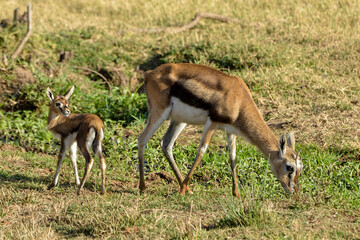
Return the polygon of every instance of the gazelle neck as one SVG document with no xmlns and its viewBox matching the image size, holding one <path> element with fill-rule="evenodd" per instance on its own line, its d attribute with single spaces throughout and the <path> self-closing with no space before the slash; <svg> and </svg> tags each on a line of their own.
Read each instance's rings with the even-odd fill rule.
<svg viewBox="0 0 360 240">
<path fill-rule="evenodd" d="M 253 137 L 252 142 L 253 140 L 255 146 L 259 148 L 259 149 L 268 159 L 271 163 L 274 159 L 278 159 L 279 153 L 278 140 L 277 138 L 269 128 L 264 121 L 265 126 L 261 131 L 260 135 L 251 136 Z"/>
<path fill-rule="evenodd" d="M 266 124 L 258 110 L 252 111 L 258 116 L 248 117 L 241 117 L 242 121 L 238 123 L 240 127 L 239 128 L 244 135 L 250 142 L 250 143 L 254 145 L 268 158 L 270 162 L 273 160 L 278 158 L 279 150 L 278 143 L 278 139 Z"/>
<path fill-rule="evenodd" d="M 52 120 L 58 116 L 57 114 L 50 110 L 52 109 L 50 107 L 48 116 L 47 120 L 47 124 L 49 124 L 51 121 Z"/>
</svg>

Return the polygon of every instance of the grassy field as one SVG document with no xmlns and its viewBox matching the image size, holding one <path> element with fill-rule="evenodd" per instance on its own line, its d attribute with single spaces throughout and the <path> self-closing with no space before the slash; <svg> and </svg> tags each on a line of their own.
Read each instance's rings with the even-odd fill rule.
<svg viewBox="0 0 360 240">
<path fill-rule="evenodd" d="M 163 1 L 155 0 L 145 1 L 47 1 L 33 0 L 33 32 L 19 58 L 12 61 L 10 57 L 26 31 L 26 24 L 11 24 L 0 29 L 0 239 L 9 239 L 117 238 L 191 239 L 360 239 L 360 1 L 298 1 L 294 2 L 268 1 Z M 239 76 L 247 83 L 264 118 L 278 137 L 283 132 L 295 131 L 297 150 L 301 149 L 305 168 L 300 178 L 300 194 L 286 197 L 281 186 L 274 178 L 267 160 L 256 148 L 238 139 L 237 159 L 241 201 L 231 196 L 231 177 L 224 134 L 218 131 L 191 182 L 192 194 L 180 196 L 174 176 L 158 144 L 166 130 L 166 123 L 149 142 L 146 152 L 148 163 L 147 182 L 149 189 L 141 196 L 138 190 L 137 153 L 137 137 L 146 124 L 147 113 L 146 98 L 141 86 L 144 71 L 168 62 L 190 62 L 208 65 L 229 74 Z M 107 162 L 107 195 L 99 195 L 100 172 L 96 164 L 81 196 L 77 196 L 75 182 L 69 159 L 65 159 L 60 177 L 59 185 L 50 191 L 46 190 L 54 175 L 59 144 L 45 128 L 48 111 L 48 99 L 45 93 L 46 87 L 51 87 L 55 93 L 63 93 L 72 85 L 77 86 L 71 100 L 73 112 L 87 112 L 97 114 L 105 121 L 104 151 Z M 192 163 L 201 134 L 201 128 L 189 126 L 179 138 L 173 154 L 184 176 Z M 210 12 L 239 19 L 242 23 L 226 23 L 204 19 L 193 29 L 178 33 L 165 32 L 156 34 L 141 32 L 147 29 L 181 26 L 191 21 L 197 12 Z M 13 10 L 19 6 L 21 14 L 26 10 L 27 1 L 0 0 L 0 20 L 12 18 Z M 65 61 L 58 61 L 63 50 L 72 56 Z M 82 176 L 84 165 L 83 158 L 79 155 L 79 169 Z"/>
</svg>

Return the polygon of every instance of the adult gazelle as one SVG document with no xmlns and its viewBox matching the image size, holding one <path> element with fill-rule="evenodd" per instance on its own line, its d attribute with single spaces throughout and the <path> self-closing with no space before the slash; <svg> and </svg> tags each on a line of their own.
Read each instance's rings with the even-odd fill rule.
<svg viewBox="0 0 360 240">
<path fill-rule="evenodd" d="M 284 134 L 278 139 L 264 121 L 255 103 L 247 86 L 240 78 L 231 76 L 207 66 L 187 63 L 175 64 L 170 63 L 162 65 L 151 71 L 145 73 L 145 87 L 148 99 L 149 115 L 146 127 L 138 138 L 138 145 L 140 180 L 139 187 L 141 191 L 145 190 L 144 169 L 144 153 L 147 142 L 166 119 L 170 119 L 170 125 L 161 142 L 162 148 L 180 186 L 180 193 L 184 194 L 189 190 L 188 183 L 207 148 L 216 129 L 221 129 L 226 132 L 228 141 L 233 185 L 232 192 L 234 196 L 239 197 L 237 178 L 235 169 L 236 147 L 236 136 L 240 136 L 257 147 L 268 158 L 273 172 L 282 185 L 286 192 L 294 192 L 302 167 L 302 163 L 299 154 L 295 152 L 295 141 L 294 134 L 290 133 L 286 139 Z M 172 150 L 174 143 L 186 124 L 205 125 L 195 160 L 187 176 L 183 178 L 173 158 Z"/>
</svg>

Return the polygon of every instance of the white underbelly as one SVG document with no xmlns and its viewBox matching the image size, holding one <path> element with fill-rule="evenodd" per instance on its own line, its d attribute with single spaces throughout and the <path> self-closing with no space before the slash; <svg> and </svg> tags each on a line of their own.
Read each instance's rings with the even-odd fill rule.
<svg viewBox="0 0 360 240">
<path fill-rule="evenodd" d="M 243 135 L 238 129 L 233 126 L 229 124 L 220 124 L 219 127 L 219 129 L 223 130 L 227 133 L 233 134 L 236 135 L 241 136 Z"/>
<path fill-rule="evenodd" d="M 170 120 L 173 120 L 177 122 L 182 122 L 195 125 L 204 125 L 206 122 L 208 118 L 208 111 L 198 108 L 189 105 L 183 102 L 179 99 L 175 97 L 171 97 L 171 104 L 172 108 L 169 116 Z"/>
<path fill-rule="evenodd" d="M 198 108 L 189 105 L 183 102 L 179 99 L 175 97 L 171 97 L 171 103 L 172 107 L 170 112 L 169 119 L 177 122 L 181 122 L 190 124 L 195 125 L 205 125 L 205 124 L 209 118 L 208 111 Z M 223 123 L 219 123 L 218 128 L 219 129 L 225 131 L 226 133 L 233 134 L 239 136 L 244 137 L 246 141 L 249 141 L 239 129 L 230 124 Z"/>
</svg>

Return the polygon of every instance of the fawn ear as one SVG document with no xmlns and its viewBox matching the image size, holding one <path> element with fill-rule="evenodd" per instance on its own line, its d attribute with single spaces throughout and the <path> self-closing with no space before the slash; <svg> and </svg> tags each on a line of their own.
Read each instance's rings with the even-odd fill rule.
<svg viewBox="0 0 360 240">
<path fill-rule="evenodd" d="M 292 132 L 288 135 L 287 140 L 287 146 L 294 151 L 295 151 L 295 140 L 294 133 Z"/>
<path fill-rule="evenodd" d="M 73 93 L 74 89 L 74 86 L 72 86 L 70 90 L 64 95 L 65 99 L 68 100 Z"/>
<path fill-rule="evenodd" d="M 54 96 L 52 92 L 49 87 L 48 87 L 46 91 L 46 93 L 52 103 L 53 99 L 54 101 Z"/>
<path fill-rule="evenodd" d="M 286 138 L 284 133 L 283 133 L 280 138 L 279 141 L 279 147 L 280 153 L 280 157 L 286 153 Z"/>
</svg>

